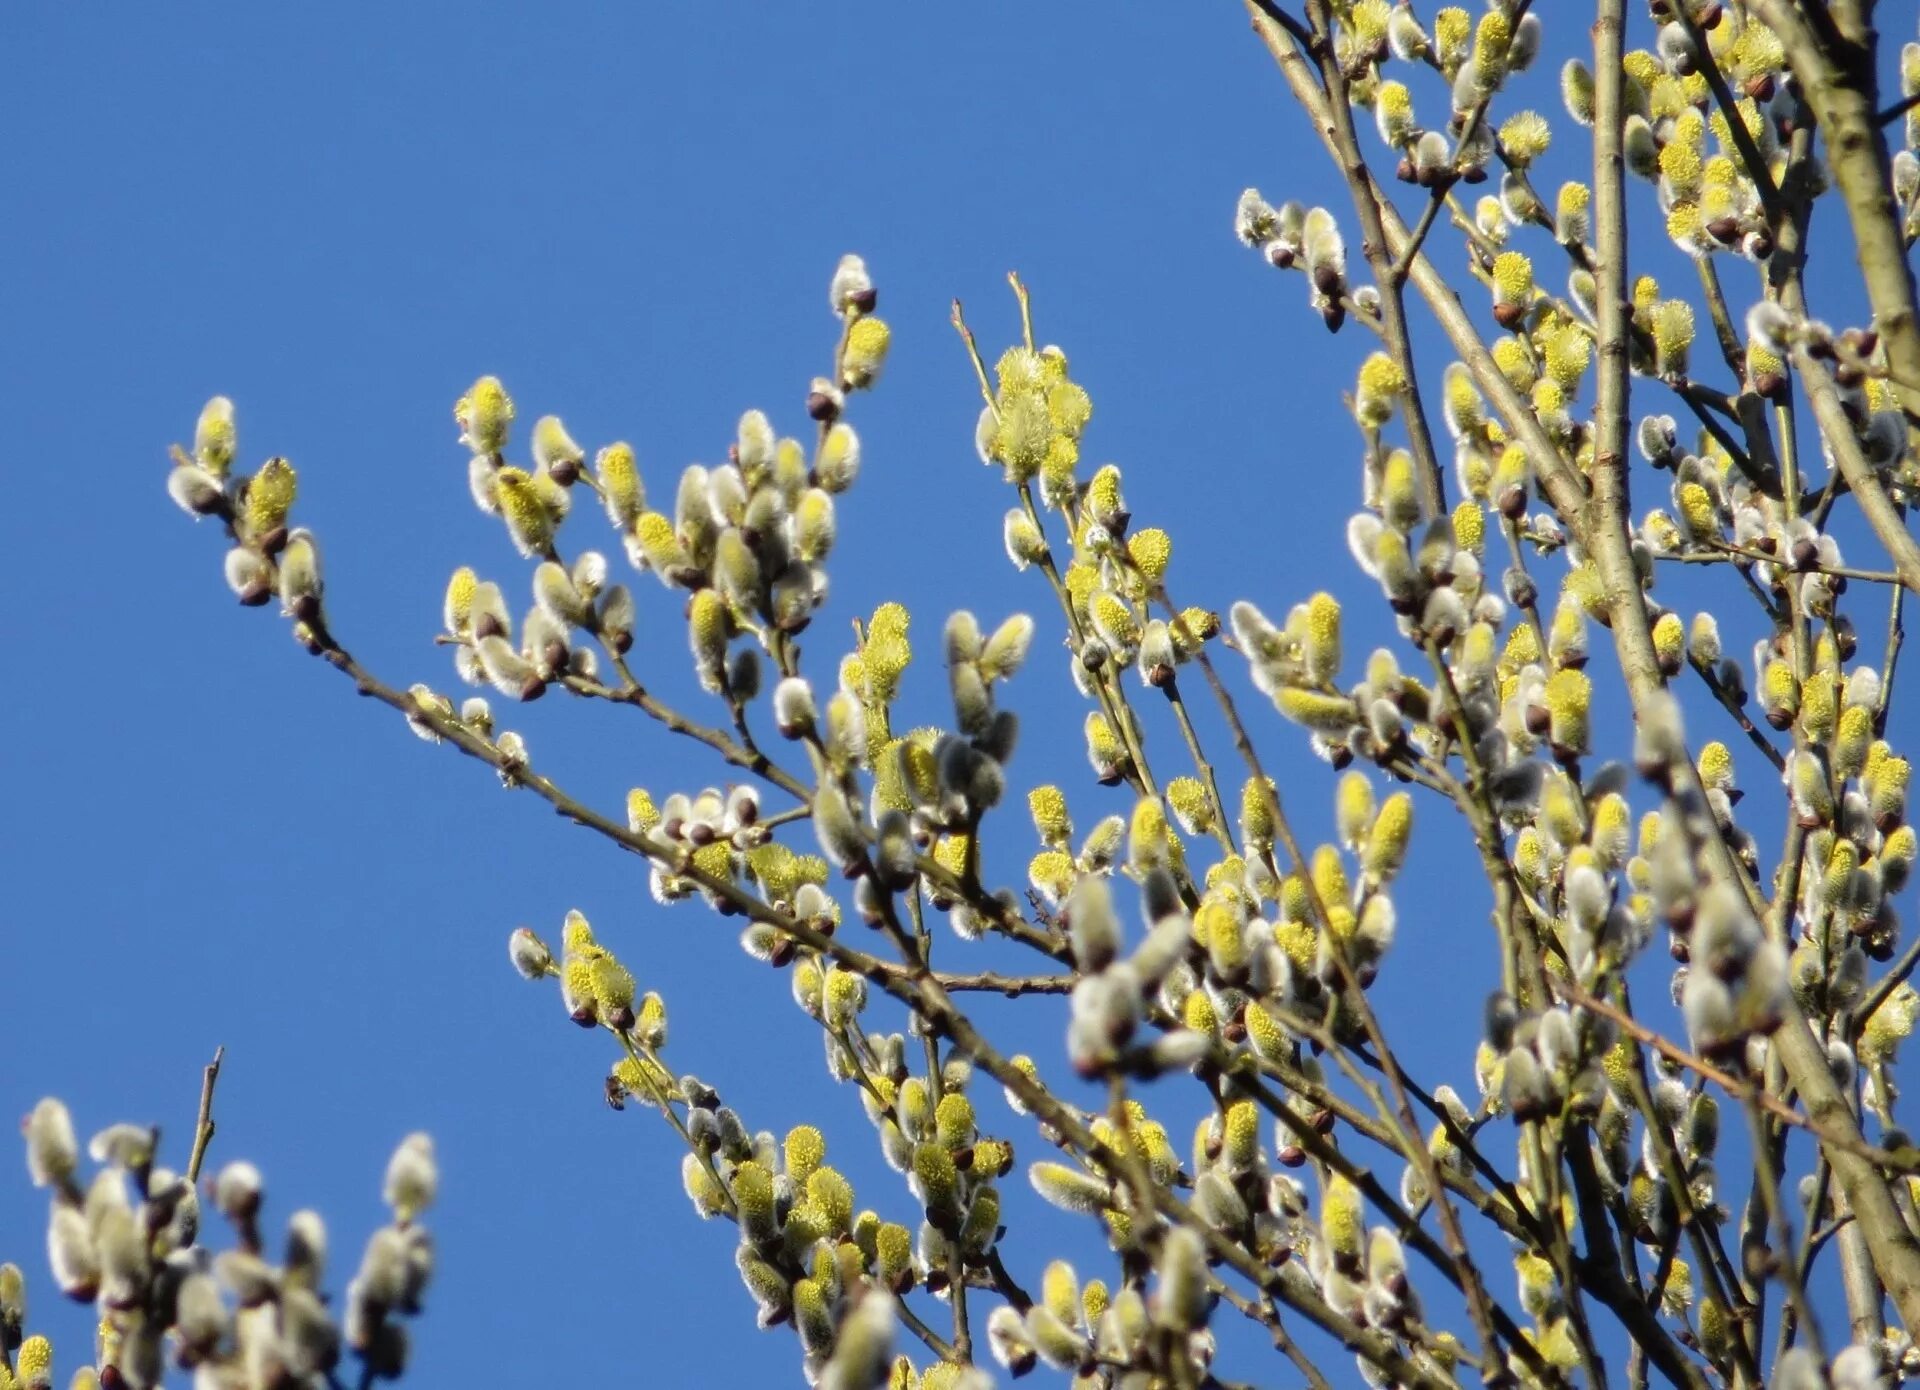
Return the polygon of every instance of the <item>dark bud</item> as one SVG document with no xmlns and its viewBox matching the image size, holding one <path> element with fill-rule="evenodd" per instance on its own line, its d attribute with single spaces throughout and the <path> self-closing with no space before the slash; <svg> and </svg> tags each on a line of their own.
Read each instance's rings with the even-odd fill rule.
<svg viewBox="0 0 1920 1390">
<path fill-rule="evenodd" d="M 1323 263 L 1313 270 L 1313 282 L 1316 289 L 1322 294 L 1331 298 L 1339 295 L 1343 288 L 1341 272 L 1331 263 Z"/>
<path fill-rule="evenodd" d="M 877 307 L 877 289 L 870 286 L 850 297 L 849 302 L 853 308 L 863 315 L 873 313 Z"/>
<path fill-rule="evenodd" d="M 571 487 L 578 481 L 580 474 L 579 460 L 564 458 L 554 461 L 548 470 L 551 478 L 562 486 Z"/>
<path fill-rule="evenodd" d="M 1502 329 L 1513 332 L 1524 323 L 1528 312 L 1526 304 L 1505 303 L 1494 305 L 1493 316 Z"/>
<path fill-rule="evenodd" d="M 1290 1144 L 1279 1148 L 1276 1157 L 1281 1166 L 1289 1168 L 1299 1168 L 1306 1163 L 1307 1156 L 1304 1149 L 1297 1145 Z"/>
<path fill-rule="evenodd" d="M 1400 182 L 1413 183 L 1422 182 L 1410 157 L 1402 154 L 1396 166 L 1396 177 Z"/>
<path fill-rule="evenodd" d="M 1484 1006 L 1483 1021 L 1487 1041 L 1496 1050 L 1504 1052 L 1510 1049 L 1519 1020 L 1517 1007 L 1512 997 L 1503 991 L 1496 991 L 1489 996 Z"/>
<path fill-rule="evenodd" d="M 607 638 L 609 644 L 617 654 L 624 656 L 630 651 L 633 645 L 633 632 L 620 629 Z"/>
<path fill-rule="evenodd" d="M 1818 557 L 1818 549 L 1813 541 L 1803 537 L 1793 543 L 1790 553 L 1793 566 L 1797 571 L 1805 572 L 1814 568 Z"/>
<path fill-rule="evenodd" d="M 1712 237 L 1723 245 L 1732 245 L 1740 238 L 1740 227 L 1736 218 L 1729 216 L 1717 218 L 1707 224 L 1707 230 Z"/>
<path fill-rule="evenodd" d="M 791 938 L 783 935 L 775 943 L 768 955 L 768 963 L 776 969 L 783 968 L 792 963 L 798 948 Z"/>
<path fill-rule="evenodd" d="M 290 610 L 293 617 L 310 625 L 317 624 L 320 616 L 320 602 L 317 595 L 309 594 L 302 594 L 295 599 Z"/>
<path fill-rule="evenodd" d="M 529 678 L 522 686 L 518 696 L 522 702 L 529 702 L 539 699 L 546 692 L 547 686 L 546 682 L 535 675 Z"/>
<path fill-rule="evenodd" d="M 1774 76 L 1770 71 L 1749 78 L 1745 85 L 1745 93 L 1757 103 L 1763 104 L 1771 100 L 1775 90 Z"/>
<path fill-rule="evenodd" d="M 239 592 L 238 598 L 241 605 L 251 607 L 264 606 L 273 594 L 270 587 L 265 581 L 257 580 L 250 583 Z"/>
<path fill-rule="evenodd" d="M 1525 712 L 1525 725 L 1529 733 L 1539 737 L 1545 736 L 1549 732 L 1551 725 L 1551 715 L 1548 709 L 1540 705 L 1529 705 Z"/>
<path fill-rule="evenodd" d="M 288 527 L 281 525 L 267 532 L 257 540 L 256 546 L 262 553 L 270 556 L 277 555 L 284 550 L 289 534 Z"/>
<path fill-rule="evenodd" d="M 1856 355 L 1863 357 L 1871 357 L 1878 345 L 1878 332 L 1871 328 L 1853 328 L 1843 333 L 1842 340 Z"/>
<path fill-rule="evenodd" d="M 1858 644 L 1857 632 L 1851 623 L 1842 616 L 1833 625 L 1833 631 L 1839 656 L 1844 661 L 1850 660 L 1856 652 Z M 1845 594 L 1848 580 L 1843 576 L 1837 576 L 1833 581 L 1835 594 Z"/>
<path fill-rule="evenodd" d="M 624 1088 L 614 1076 L 610 1075 L 605 1078 L 604 1097 L 607 1104 L 613 1110 L 620 1111 L 625 1109 L 625 1093 Z"/>
<path fill-rule="evenodd" d="M 495 613 L 480 614 L 475 620 L 473 626 L 473 635 L 476 642 L 482 641 L 489 637 L 497 636 L 504 637 L 508 634 Z"/>
<path fill-rule="evenodd" d="M 1338 332 L 1345 322 L 1346 312 L 1344 304 L 1337 300 L 1330 299 L 1321 306 L 1321 315 L 1326 326 L 1330 332 Z"/>
<path fill-rule="evenodd" d="M 817 422 L 830 423 L 838 417 L 840 406 L 829 393 L 816 391 L 809 394 L 806 400 L 806 408 L 808 416 Z"/>
<path fill-rule="evenodd" d="M 1753 390 L 1762 397 L 1774 401 L 1783 400 L 1787 394 L 1787 379 L 1784 373 L 1768 371 L 1754 375 L 1751 382 Z"/>
<path fill-rule="evenodd" d="M 1472 165 L 1460 171 L 1459 177 L 1465 184 L 1476 185 L 1486 182 L 1488 176 L 1486 169 L 1479 165 Z"/>
<path fill-rule="evenodd" d="M 1297 260 L 1297 253 L 1294 247 L 1284 241 L 1276 240 L 1269 243 L 1266 248 L 1266 258 L 1276 269 L 1291 269 Z"/>
</svg>

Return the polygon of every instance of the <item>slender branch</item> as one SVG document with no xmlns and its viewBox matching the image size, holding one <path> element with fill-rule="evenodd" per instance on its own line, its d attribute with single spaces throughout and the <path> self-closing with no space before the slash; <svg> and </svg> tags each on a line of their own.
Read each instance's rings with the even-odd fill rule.
<svg viewBox="0 0 1920 1390">
<path fill-rule="evenodd" d="M 185 1175 L 190 1186 L 198 1182 L 208 1147 L 217 1132 L 212 1110 L 213 1096 L 224 1058 L 224 1045 L 217 1047 L 214 1055 L 203 1071 L 194 1139 Z"/>
<path fill-rule="evenodd" d="M 1903 117 L 1908 112 L 1920 106 L 1920 93 L 1915 93 L 1882 110 L 1875 118 L 1875 124 L 1882 127 L 1889 125 Z"/>
<path fill-rule="evenodd" d="M 1743 1079 L 1690 1052 L 1634 1019 L 1629 1013 L 1592 994 L 1570 980 L 1556 979 L 1553 985 L 1568 1000 L 1610 1019 L 1621 1031 L 1675 1063 L 1714 1083 L 1742 1102 L 1756 1104 L 1778 1120 L 1815 1135 L 1824 1146 L 1850 1154 L 1883 1169 L 1920 1175 L 1920 1150 L 1909 1146 L 1897 1151 L 1876 1146 L 1853 1135 L 1828 1128 L 1796 1110 L 1754 1083 Z"/>
</svg>

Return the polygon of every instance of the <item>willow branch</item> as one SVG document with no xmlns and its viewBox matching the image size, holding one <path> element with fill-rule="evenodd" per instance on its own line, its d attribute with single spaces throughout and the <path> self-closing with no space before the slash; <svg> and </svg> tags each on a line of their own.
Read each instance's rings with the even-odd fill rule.
<svg viewBox="0 0 1920 1390">
<path fill-rule="evenodd" d="M 224 1045 L 217 1047 L 212 1059 L 204 1069 L 198 1107 L 194 1139 L 185 1176 L 189 1186 L 196 1184 L 199 1178 L 207 1150 L 216 1132 L 212 1109 L 213 1096 L 224 1057 Z"/>
</svg>

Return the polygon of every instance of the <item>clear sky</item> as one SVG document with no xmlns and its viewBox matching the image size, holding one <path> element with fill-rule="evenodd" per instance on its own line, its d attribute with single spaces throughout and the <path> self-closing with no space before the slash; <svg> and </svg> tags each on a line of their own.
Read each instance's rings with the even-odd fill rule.
<svg viewBox="0 0 1920 1390">
<path fill-rule="evenodd" d="M 0 14 L 0 397 L 9 407 L 12 494 L 0 517 L 8 606 L 0 934 L 0 1114 L 61 1094 L 85 1133 L 121 1118 L 160 1122 L 183 1162 L 202 1063 L 226 1045 L 213 1162 L 249 1156 L 266 1171 L 270 1221 L 315 1205 L 332 1221 L 339 1289 L 379 1211 L 381 1166 L 403 1133 L 430 1130 L 443 1160 L 439 1272 L 417 1332 L 418 1385 L 789 1383 L 798 1359 L 789 1333 L 754 1334 L 727 1227 L 700 1225 L 678 1189 L 678 1141 L 646 1112 L 610 1113 L 599 1096 L 611 1050 L 507 968 L 507 932 L 581 908 L 673 1012 L 669 1063 L 712 1081 L 756 1129 L 818 1121 L 866 1203 L 906 1220 L 910 1199 L 877 1160 L 853 1095 L 825 1081 L 815 1028 L 700 906 L 657 907 L 634 863 L 446 749 L 431 749 L 293 646 L 274 613 L 238 610 L 221 580 L 219 534 L 190 525 L 164 494 L 166 451 L 216 391 L 236 399 L 245 466 L 284 453 L 302 470 L 299 515 L 320 534 L 338 635 L 390 683 L 455 684 L 435 634 L 446 575 L 470 562 L 525 602 L 526 568 L 470 502 L 450 404 L 479 372 L 502 375 L 526 420 L 556 411 L 588 445 L 630 438 L 657 496 L 689 461 L 720 459 L 746 406 L 799 433 L 805 382 L 830 360 L 826 278 L 844 250 L 868 257 L 895 340 L 885 381 L 855 408 L 867 469 L 843 508 L 832 601 L 807 644 L 820 679 L 850 641 L 846 622 L 893 598 L 914 610 L 922 660 L 907 682 L 910 719 L 947 719 L 936 632 L 952 607 L 1038 617 L 1037 658 L 1008 694 L 1026 721 L 1014 782 L 1063 781 L 1083 826 L 1124 803 L 1088 776 L 1053 603 L 1037 576 L 1012 573 L 999 542 L 1008 493 L 972 451 L 978 394 L 946 315 L 957 294 L 992 352 L 1015 332 L 1003 275 L 1016 266 L 1035 289 L 1042 337 L 1062 344 L 1096 404 L 1087 458 L 1122 463 L 1136 522 L 1173 530 L 1175 597 L 1219 608 L 1249 595 L 1277 614 L 1321 586 L 1362 595 L 1340 534 L 1359 498 L 1356 438 L 1337 401 L 1367 348 L 1354 329 L 1330 339 L 1306 310 L 1303 280 L 1271 273 L 1230 234 L 1242 187 L 1351 210 L 1236 5 L 727 6 L 420 3 L 397 6 L 6 6 Z M 1494 956 L 1458 829 L 1430 805 L 1398 955 L 1375 993 L 1418 1041 L 1427 1077 L 1463 1088 Z M 554 696 L 524 711 L 495 707 L 562 784 L 613 809 L 628 786 L 697 790 L 725 770 L 627 712 Z M 0 1255 L 25 1265 L 64 1374 L 85 1355 L 86 1315 L 54 1306 L 43 1257 L 44 1198 L 14 1173 L 0 1188 Z M 639 670 L 704 719 L 717 714 L 690 683 L 678 602 L 642 578 Z M 1250 703 L 1306 833 L 1324 834 L 1333 782 L 1275 717 Z M 1051 1253 L 1091 1248 L 1009 1178 L 1010 1260 L 1030 1284 Z M 1060 1075 L 1062 1007 L 1039 1003 L 1013 1035 Z M 1389 630 L 1380 604 L 1351 605 L 1349 651 L 1361 655 Z M 1032 1158 L 1040 1142 L 983 1088 L 989 1122 Z M 1016 881 L 1031 842 L 1012 807 L 1001 862 Z M 617 546 L 582 514 L 573 543 Z M 1553 63 L 1585 34 L 1560 24 Z"/>
</svg>

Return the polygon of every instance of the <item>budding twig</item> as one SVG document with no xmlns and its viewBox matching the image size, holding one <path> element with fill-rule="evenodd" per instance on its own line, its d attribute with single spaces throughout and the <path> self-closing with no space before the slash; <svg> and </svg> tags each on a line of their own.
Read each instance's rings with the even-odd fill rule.
<svg viewBox="0 0 1920 1390">
<path fill-rule="evenodd" d="M 216 1132 L 212 1109 L 213 1095 L 224 1057 L 224 1045 L 217 1047 L 212 1059 L 203 1070 L 203 1074 L 194 1139 L 185 1176 L 190 1185 L 197 1183 L 204 1161 L 207 1149 Z"/>
</svg>

